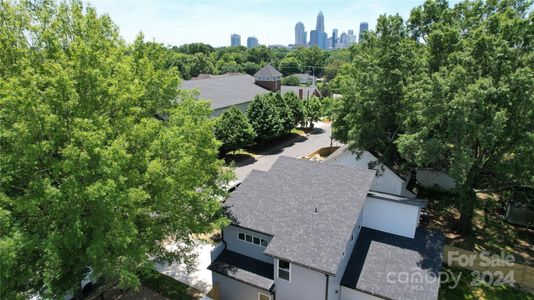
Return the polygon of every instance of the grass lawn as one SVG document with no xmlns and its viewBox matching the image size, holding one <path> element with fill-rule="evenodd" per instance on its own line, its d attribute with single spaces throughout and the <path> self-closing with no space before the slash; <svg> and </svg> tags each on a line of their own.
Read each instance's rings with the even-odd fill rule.
<svg viewBox="0 0 534 300">
<path fill-rule="evenodd" d="M 455 278 L 461 273 L 459 284 L 454 289 L 450 288 L 454 286 L 452 282 L 442 282 L 439 293 L 439 299 L 447 300 L 452 299 L 477 299 L 486 300 L 515 299 L 519 300 L 523 299 L 528 300 L 534 300 L 534 295 L 506 285 L 496 286 L 492 286 L 484 282 L 477 286 L 472 286 L 475 277 L 468 270 L 448 267 L 444 267 L 443 271 L 454 274 Z"/>
<path fill-rule="evenodd" d="M 300 128 L 295 128 L 291 130 L 290 133 L 297 134 L 301 136 L 305 136 L 306 134 L 304 130 Z"/>
<path fill-rule="evenodd" d="M 447 239 L 447 244 L 468 250 L 480 252 L 485 251 L 498 255 L 503 251 L 507 254 L 512 254 L 515 258 L 515 262 L 523 264 L 534 265 L 534 229 L 530 229 L 523 227 L 510 224 L 501 219 L 497 214 L 493 213 L 485 214 L 482 208 L 475 209 L 474 226 L 471 234 L 467 235 L 457 233 L 454 229 L 457 220 L 459 216 L 459 212 L 454 206 L 454 197 L 440 193 L 423 191 L 418 195 L 429 200 L 427 210 L 429 217 L 422 223 L 426 227 L 439 230 L 444 233 Z M 482 204 L 486 201 L 493 201 L 493 204 L 498 204 L 498 197 L 491 197 L 485 194 L 477 194 Z"/>
<path fill-rule="evenodd" d="M 162 274 L 154 270 L 148 275 L 143 277 L 141 281 L 144 286 L 148 287 L 161 295 L 170 299 L 190 300 L 194 300 L 199 299 L 202 294 L 201 292 L 178 281 L 172 278 Z"/>
</svg>

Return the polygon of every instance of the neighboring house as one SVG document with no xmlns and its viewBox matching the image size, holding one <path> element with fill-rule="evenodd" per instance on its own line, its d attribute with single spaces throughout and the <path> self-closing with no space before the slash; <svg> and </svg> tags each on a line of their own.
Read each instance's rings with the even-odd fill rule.
<svg viewBox="0 0 534 300">
<path fill-rule="evenodd" d="M 320 92 L 316 87 L 312 86 L 307 87 L 299 86 L 287 86 L 283 85 L 285 86 L 281 86 L 281 95 L 285 95 L 287 93 L 292 92 L 299 97 L 299 99 L 303 100 L 307 100 L 311 97 L 313 96 L 317 97 L 321 97 L 321 93 Z"/>
<path fill-rule="evenodd" d="M 378 171 L 371 185 L 371 190 L 380 192 L 409 197 L 415 197 L 415 194 L 411 191 L 407 189 L 408 182 L 398 174 L 388 167 L 383 165 L 377 167 Z M 374 155 L 367 151 L 363 151 L 360 158 L 350 151 L 347 145 L 343 145 L 324 160 L 324 162 L 353 167 L 360 169 L 369 169 L 369 163 L 378 161 Z"/>
<path fill-rule="evenodd" d="M 182 88 L 187 90 L 198 89 L 199 93 L 198 98 L 211 101 L 211 107 L 213 110 L 213 116 L 218 116 L 226 109 L 235 105 L 243 111 L 245 111 L 250 103 L 256 95 L 266 94 L 271 91 L 256 84 L 255 83 L 255 78 L 247 74 L 228 73 L 223 75 L 202 75 L 197 78 L 191 80 L 183 81 Z"/>
<path fill-rule="evenodd" d="M 416 171 L 416 177 L 418 184 L 426 188 L 434 189 L 444 191 L 450 191 L 456 189 L 456 180 L 451 177 L 443 171 L 434 169 L 426 168 L 418 168 Z"/>
<path fill-rule="evenodd" d="M 328 163 L 323 163 L 280 156 L 268 172 L 253 170 L 226 201 L 224 205 L 232 224 L 223 229 L 221 244 L 214 249 L 210 269 L 221 300 L 316 300 L 397 299 L 437 299 L 439 287 L 438 275 L 442 261 L 443 236 L 439 233 L 418 228 L 419 212 L 426 202 L 413 198 L 408 200 L 404 197 L 369 191 L 375 177 L 375 171 Z M 401 272 L 423 275 L 423 279 L 415 282 L 399 280 L 395 275 Z"/>
<path fill-rule="evenodd" d="M 313 87 L 294 87 L 281 85 L 281 73 L 268 63 L 253 76 L 247 74 L 235 73 L 229 73 L 221 75 L 216 75 L 202 74 L 193 79 L 182 82 L 182 88 L 186 90 L 199 90 L 198 98 L 210 101 L 213 112 L 212 116 L 218 116 L 225 110 L 234 106 L 245 112 L 255 96 L 273 92 L 284 94 L 289 91 L 293 91 L 301 99 L 307 99 L 313 95 L 320 96 L 319 91 Z"/>
<path fill-rule="evenodd" d="M 309 74 L 293 74 L 289 76 L 293 76 L 296 77 L 299 79 L 299 83 L 301 84 L 310 85 L 316 85 L 317 79 L 318 78 L 314 76 Z"/>
</svg>

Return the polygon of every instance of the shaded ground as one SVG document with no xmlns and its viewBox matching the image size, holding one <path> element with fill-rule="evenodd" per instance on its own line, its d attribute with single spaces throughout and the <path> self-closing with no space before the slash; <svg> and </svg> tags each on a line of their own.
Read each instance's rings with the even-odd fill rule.
<svg viewBox="0 0 534 300">
<path fill-rule="evenodd" d="M 455 277 L 460 276 L 460 280 L 458 286 L 454 286 L 452 281 L 447 282 L 443 275 L 439 295 L 439 299 L 447 300 L 452 299 L 476 299 L 499 300 L 503 299 L 534 300 L 534 295 L 528 292 L 504 285 L 495 286 L 484 282 L 479 283 L 471 273 L 472 272 L 463 269 L 447 267 L 443 267 L 443 271 L 449 274 L 453 273 Z"/>
<path fill-rule="evenodd" d="M 512 254 L 518 263 L 534 265 L 534 230 L 519 226 L 510 224 L 503 220 L 501 216 L 497 214 L 495 209 L 489 210 L 486 214 L 481 207 L 476 209 L 475 216 L 473 221 L 474 227 L 470 235 L 458 234 L 455 230 L 456 221 L 459 217 L 459 212 L 454 206 L 455 197 L 443 194 L 424 191 L 418 195 L 429 200 L 427 211 L 429 215 L 423 219 L 423 225 L 429 228 L 437 229 L 443 232 L 447 239 L 448 244 L 461 248 L 478 252 L 485 251 L 498 255 L 503 251 L 507 254 Z M 477 194 L 483 207 L 486 201 L 498 201 L 493 197 L 489 197 L 484 194 Z M 490 206 L 494 207 L 499 206 L 498 202 Z"/>
</svg>

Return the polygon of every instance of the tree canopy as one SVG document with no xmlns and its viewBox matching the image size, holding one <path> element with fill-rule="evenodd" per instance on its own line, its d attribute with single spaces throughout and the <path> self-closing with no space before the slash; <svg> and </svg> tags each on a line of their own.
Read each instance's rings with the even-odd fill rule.
<svg viewBox="0 0 534 300">
<path fill-rule="evenodd" d="M 237 107 L 231 107 L 223 112 L 222 115 L 218 117 L 215 127 L 215 135 L 222 144 L 221 149 L 225 152 L 239 149 L 253 142 L 253 141 L 256 136 L 254 129 L 248 120 L 246 115 Z"/>
<path fill-rule="evenodd" d="M 1 1 L 0 6 L 0 167 L 0 299 L 27 297 L 38 290 L 54 298 L 61 297 L 64 291 L 79 286 L 84 266 L 91 266 L 95 275 L 119 279 L 122 287 L 139 286 L 138 274 L 154 266 L 152 260 L 188 262 L 193 233 L 207 232 L 226 221 L 220 217 L 220 204 L 218 199 L 225 194 L 221 187 L 229 179 L 217 157 L 219 142 L 214 138 L 210 106 L 175 88 L 179 83 L 177 69 L 166 65 L 165 59 L 140 37 L 131 45 L 125 45 L 119 36 L 117 28 L 107 16 L 98 16 L 94 8 L 84 7 L 80 1 L 57 4 L 51 1 L 29 2 Z M 168 116 L 164 122 L 153 117 L 156 112 Z M 165 248 L 168 241 L 176 242 L 177 248 Z"/>
<path fill-rule="evenodd" d="M 369 150 L 378 155 L 382 161 L 416 167 L 432 167 L 445 171 L 457 181 L 458 205 L 461 215 L 458 230 L 469 231 L 474 208 L 477 204 L 474 189 L 497 189 L 518 186 L 534 186 L 534 104 L 533 39 L 534 18 L 530 1 L 516 0 L 494 1 L 463 1 L 450 8 L 446 1 L 428 1 L 413 10 L 407 23 L 397 16 L 381 16 L 378 21 L 376 32 L 369 32 L 363 43 L 351 49 L 353 58 L 351 66 L 342 68 L 334 81 L 336 88 L 342 91 L 343 97 L 334 126 L 335 137 L 349 143 L 353 149 Z"/>
</svg>

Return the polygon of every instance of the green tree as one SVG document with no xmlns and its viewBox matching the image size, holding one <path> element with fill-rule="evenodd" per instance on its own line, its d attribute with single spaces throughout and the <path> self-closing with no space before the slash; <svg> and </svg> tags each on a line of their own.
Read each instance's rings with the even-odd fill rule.
<svg viewBox="0 0 534 300">
<path fill-rule="evenodd" d="M 222 62 L 224 61 L 219 61 L 217 64 L 217 70 L 218 68 L 220 74 L 229 73 L 239 73 L 243 71 L 243 68 L 238 64 L 234 61 Z"/>
<path fill-rule="evenodd" d="M 274 138 L 280 135 L 284 132 L 284 123 L 280 116 L 279 110 L 270 93 L 256 96 L 249 106 L 247 112 L 247 116 L 259 139 L 266 140 Z"/>
<path fill-rule="evenodd" d="M 248 49 L 247 50 L 247 61 L 250 62 L 260 65 L 263 65 L 269 63 L 272 59 L 272 54 L 270 50 L 270 49 L 263 45 L 260 45 L 260 46 Z"/>
<path fill-rule="evenodd" d="M 300 81 L 298 77 L 294 76 L 289 76 L 282 78 L 282 83 L 283 85 L 294 86 L 298 86 L 300 85 Z"/>
<path fill-rule="evenodd" d="M 303 105 L 304 125 L 306 127 L 313 128 L 314 125 L 313 122 L 317 122 L 321 116 L 321 103 L 320 99 L 314 96 L 307 100 L 303 101 Z"/>
<path fill-rule="evenodd" d="M 283 100 L 289 108 L 290 108 L 293 119 L 293 126 L 296 126 L 304 122 L 303 101 L 296 95 L 292 92 L 288 92 L 290 93 L 286 93 L 283 97 Z"/>
<path fill-rule="evenodd" d="M 393 143 L 402 131 L 402 103 L 404 94 L 403 89 L 408 80 L 417 72 L 416 55 L 417 51 L 415 41 L 409 38 L 409 34 L 401 16 L 380 16 L 377 21 L 376 32 L 370 32 L 364 42 L 356 47 L 351 48 L 354 58 L 350 67 L 342 68 L 334 83 L 342 93 L 343 97 L 340 104 L 338 117 L 334 121 L 333 135 L 336 139 L 349 144 L 353 150 L 365 149 L 374 153 L 379 156 L 380 161 L 388 164 L 400 158 L 397 149 Z"/>
<path fill-rule="evenodd" d="M 323 67 L 325 66 L 325 62 L 328 56 L 327 52 L 321 49 L 316 46 L 313 47 L 301 48 L 296 49 L 294 52 L 290 53 L 300 62 L 303 69 L 310 72 L 310 74 L 318 77 L 322 76 L 323 72 L 322 66 Z"/>
<path fill-rule="evenodd" d="M 229 109 L 225 110 L 221 116 L 217 118 L 215 129 L 215 135 L 218 140 L 222 142 L 221 150 L 225 152 L 239 149 L 251 143 L 256 136 L 256 134 L 246 115 L 237 107 L 232 107 Z"/>
<path fill-rule="evenodd" d="M 201 74 L 214 74 L 216 69 L 213 62 L 211 58 L 203 53 L 199 52 L 192 55 L 188 57 L 189 59 L 187 63 L 189 65 L 190 75 L 192 77 L 196 77 Z"/>
<path fill-rule="evenodd" d="M 261 67 L 257 64 L 252 62 L 246 62 L 243 66 L 244 71 L 248 74 L 250 75 L 254 75 L 257 71 L 259 71 Z"/>
<path fill-rule="evenodd" d="M 228 179 L 221 161 L 217 159 L 219 143 L 214 137 L 209 105 L 176 90 L 179 80 L 175 69 L 167 69 L 157 55 L 147 52 L 147 45 L 139 38 L 132 46 L 125 46 L 109 16 L 99 16 L 94 8 L 84 8 L 80 1 L 57 4 L 53 1 L 21 2 L 1 1 L 0 7 L 0 149 L 0 299 L 24 298 L 40 290 L 52 298 L 61 298 L 64 291 L 79 286 L 84 266 L 92 266 L 95 275 L 119 279 L 122 287 L 139 287 L 138 274 L 153 267 L 153 260 L 189 262 L 194 233 L 208 232 L 225 221 L 220 216 L 219 198 L 225 194 L 221 186 Z M 160 121 L 152 116 L 156 113 L 167 113 L 167 121 Z M 164 247 L 169 240 L 175 242 L 176 248 Z"/>
<path fill-rule="evenodd" d="M 271 100 L 274 104 L 277 109 L 280 120 L 282 123 L 283 130 L 279 135 L 290 132 L 295 126 L 294 118 L 292 112 L 291 108 L 282 96 L 278 93 L 271 93 L 270 96 L 272 100 Z"/>
<path fill-rule="evenodd" d="M 478 204 L 474 189 L 504 189 L 516 186 L 534 186 L 534 77 L 533 42 L 534 14 L 526 15 L 531 9 L 531 1 L 475 1 L 461 2 L 453 8 L 442 6 L 436 11 L 436 4 L 431 0 L 413 11 L 410 21 L 415 34 L 425 37 L 425 71 L 406 87 L 407 116 L 404 120 L 405 132 L 400 135 L 396 142 L 401 153 L 405 158 L 418 166 L 428 166 L 444 170 L 457 181 L 458 205 L 461 214 L 457 229 L 464 232 L 470 231 L 475 208 Z"/>
<path fill-rule="evenodd" d="M 298 73 L 302 72 L 301 71 L 301 63 L 297 58 L 290 56 L 286 56 L 285 58 L 281 60 L 277 68 L 281 71 L 280 72 L 287 76 L 288 75 Z"/>
</svg>

